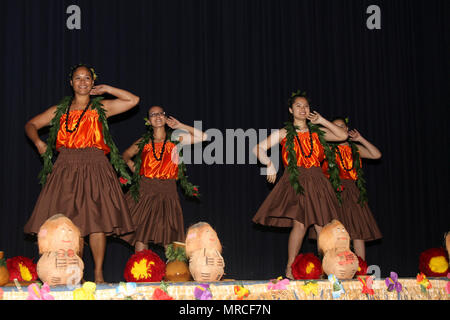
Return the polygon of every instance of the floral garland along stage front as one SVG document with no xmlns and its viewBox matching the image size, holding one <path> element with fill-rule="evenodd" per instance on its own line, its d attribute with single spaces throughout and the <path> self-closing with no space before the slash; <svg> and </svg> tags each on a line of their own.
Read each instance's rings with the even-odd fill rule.
<svg viewBox="0 0 450 320">
<path fill-rule="evenodd" d="M 56 300 L 88 299 L 105 300 L 153 300 L 157 299 L 192 300 L 203 298 L 210 300 L 450 300 L 450 294 L 447 287 L 450 282 L 450 278 L 427 278 L 423 275 L 419 274 L 417 278 L 405 278 L 383 279 L 368 281 L 367 276 L 350 280 L 339 280 L 339 290 L 333 281 L 325 280 L 298 280 L 290 281 L 283 279 L 260 281 L 225 281 L 204 283 L 192 282 L 180 282 L 128 283 L 93 285 L 94 291 L 85 296 L 79 294 L 86 286 L 70 289 L 64 286 L 51 287 L 46 290 L 46 294 L 51 295 Z M 2 287 L 3 293 L 3 300 L 29 300 L 30 290 L 25 287 L 6 286 Z M 204 297 L 198 294 L 200 287 L 205 289 L 208 294 Z M 392 286 L 393 282 L 401 284 L 401 290 L 395 290 Z"/>
</svg>

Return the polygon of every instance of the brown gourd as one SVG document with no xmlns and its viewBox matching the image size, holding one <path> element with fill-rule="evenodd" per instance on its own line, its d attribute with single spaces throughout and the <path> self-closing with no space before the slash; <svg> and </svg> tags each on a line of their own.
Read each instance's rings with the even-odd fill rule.
<svg viewBox="0 0 450 320">
<path fill-rule="evenodd" d="M 69 218 L 61 214 L 57 214 L 49 218 L 40 228 L 38 235 L 38 240 L 39 252 L 41 256 L 37 264 L 37 273 L 42 282 L 52 285 L 77 285 L 81 280 L 83 276 L 84 264 L 78 255 L 80 252 L 80 231 Z"/>
<path fill-rule="evenodd" d="M 186 237 L 186 254 L 189 259 L 189 269 L 191 274 L 195 281 L 218 281 L 223 277 L 225 264 L 222 255 L 222 246 L 215 230 L 206 222 L 200 222 L 193 225 L 188 229 Z"/>
<path fill-rule="evenodd" d="M 0 251 L 0 286 L 2 286 L 6 285 L 9 281 L 9 273 L 7 267 L 6 262 L 4 258 L 4 252 L 2 251 Z"/>
<path fill-rule="evenodd" d="M 189 227 L 186 236 L 186 254 L 189 259 L 193 252 L 203 248 L 208 248 L 217 250 L 221 255 L 222 251 L 222 247 L 219 239 L 216 232 L 208 223 L 204 222 L 199 222 Z"/>
<path fill-rule="evenodd" d="M 185 282 L 191 280 L 191 275 L 189 269 L 185 252 L 185 244 L 180 242 L 174 242 L 166 247 L 166 257 L 167 259 L 165 275 L 165 279 L 169 281 L 178 282 Z"/>
<path fill-rule="evenodd" d="M 359 264 L 357 256 L 350 250 L 350 237 L 347 231 L 341 222 L 337 220 L 333 220 L 329 224 L 325 225 L 319 235 L 318 242 L 319 252 L 323 254 L 322 267 L 324 272 L 328 275 L 333 274 L 339 279 L 352 279 L 356 272 Z"/>
</svg>

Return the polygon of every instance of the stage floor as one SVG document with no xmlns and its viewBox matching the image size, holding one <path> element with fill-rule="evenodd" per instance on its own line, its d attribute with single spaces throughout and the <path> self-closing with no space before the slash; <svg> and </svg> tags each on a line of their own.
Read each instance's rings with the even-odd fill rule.
<svg viewBox="0 0 450 320">
<path fill-rule="evenodd" d="M 217 282 L 209 282 L 212 300 L 238 300 L 239 296 L 235 292 L 235 287 L 240 286 L 249 291 L 247 296 L 242 300 L 450 300 L 450 295 L 446 293 L 446 288 L 449 282 L 447 278 L 429 278 L 431 288 L 423 290 L 415 278 L 402 278 L 398 281 L 403 285 L 400 293 L 388 291 L 384 280 L 375 280 L 372 285 L 373 294 L 363 293 L 363 285 L 358 279 L 340 281 L 345 291 L 338 296 L 333 297 L 333 285 L 327 280 L 318 280 L 314 283 L 309 284 L 304 280 L 289 281 L 284 290 L 276 290 L 267 288 L 271 280 L 251 281 L 243 281 L 228 280 Z M 166 282 L 168 295 L 175 300 L 196 300 L 194 292 L 200 283 L 192 281 L 193 282 Z M 122 300 L 127 299 L 124 295 L 118 294 L 118 283 L 96 285 L 95 300 Z M 137 283 L 135 291 L 128 299 L 145 300 L 152 300 L 155 289 L 160 288 L 161 283 Z M 28 295 L 27 284 L 22 284 L 21 289 L 11 284 L 1 288 L 3 292 L 3 300 L 27 300 Z M 73 290 L 65 286 L 50 287 L 50 294 L 57 300 L 74 300 Z"/>
</svg>

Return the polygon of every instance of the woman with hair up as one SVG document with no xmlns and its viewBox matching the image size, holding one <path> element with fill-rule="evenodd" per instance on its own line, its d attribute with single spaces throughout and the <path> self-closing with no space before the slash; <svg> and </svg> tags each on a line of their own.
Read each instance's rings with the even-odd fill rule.
<svg viewBox="0 0 450 320">
<path fill-rule="evenodd" d="M 355 129 L 349 131 L 349 122 L 347 117 L 335 117 L 332 122 L 337 126 L 348 132 L 349 139 L 340 143 L 333 143 L 331 146 L 335 154 L 335 162 L 339 169 L 339 174 L 343 189 L 341 193 L 342 203 L 338 213 L 339 219 L 348 231 L 353 242 L 353 247 L 357 256 L 365 260 L 365 241 L 370 241 L 382 238 L 382 235 L 369 207 L 363 174 L 361 158 L 372 159 L 379 159 L 382 155 L 378 148 L 366 139 Z M 327 175 L 328 169 L 328 162 L 325 160 L 322 166 L 325 174 Z"/>
<path fill-rule="evenodd" d="M 326 141 L 341 141 L 347 139 L 347 133 L 342 129 L 328 121 L 315 111 L 311 112 L 308 98 L 305 93 L 298 91 L 288 99 L 288 109 L 294 120 L 286 122 L 285 127 L 275 132 L 255 147 L 253 151 L 263 165 L 267 165 L 267 181 L 275 184 L 276 176 L 276 169 L 267 154 L 267 150 L 280 143 L 282 147 L 282 159 L 285 167 L 284 174 L 267 197 L 253 218 L 253 222 L 268 226 L 285 227 L 292 227 L 288 243 L 288 260 L 286 270 L 286 277 L 293 279 L 291 266 L 301 247 L 306 230 L 313 224 L 317 233 L 320 233 L 321 227 L 334 219 L 337 219 L 337 209 L 339 205 L 334 188 L 338 188 L 337 172 L 333 171 L 329 182 L 323 174 L 320 166 L 325 156 L 330 156 L 330 150 Z"/>
<path fill-rule="evenodd" d="M 134 231 L 126 202 L 115 170 L 119 172 L 123 181 L 129 177 L 124 163 L 109 133 L 107 118 L 125 112 L 138 104 L 140 98 L 129 92 L 104 84 L 94 85 L 97 76 L 94 69 L 82 63 L 73 67 L 69 75 L 73 96 L 65 97 L 61 102 L 29 120 L 24 127 L 28 138 L 33 142 L 44 161 L 44 165 L 39 175 L 43 188 L 39 196 L 32 214 L 24 228 L 25 233 L 37 234 L 41 225 L 51 216 L 60 212 L 68 217 L 80 229 L 82 237 L 89 236 L 89 241 L 95 264 L 95 282 L 100 283 L 104 282 L 103 273 L 103 264 L 107 235 L 120 235 Z M 47 144 L 39 138 L 38 130 L 51 125 Z M 52 160 L 55 148 L 59 154 L 54 166 Z M 115 97 L 115 99 L 104 99 L 100 95 L 107 93 Z M 106 156 L 109 152 L 111 164 Z"/>
<path fill-rule="evenodd" d="M 179 159 L 179 145 L 184 145 L 198 143 L 206 140 L 206 134 L 200 130 L 182 123 L 173 117 L 168 117 L 161 106 L 153 106 L 149 109 L 147 122 L 148 130 L 144 135 L 130 146 L 123 154 L 123 159 L 133 173 L 133 184 L 126 197 L 131 213 L 132 220 L 136 228 L 136 232 L 122 238 L 135 247 L 135 253 L 149 248 L 147 243 L 151 242 L 165 246 L 174 241 L 184 242 L 185 238 L 183 216 L 176 185 L 177 180 L 187 197 L 199 197 L 198 188 L 187 181 L 184 164 Z"/>
</svg>

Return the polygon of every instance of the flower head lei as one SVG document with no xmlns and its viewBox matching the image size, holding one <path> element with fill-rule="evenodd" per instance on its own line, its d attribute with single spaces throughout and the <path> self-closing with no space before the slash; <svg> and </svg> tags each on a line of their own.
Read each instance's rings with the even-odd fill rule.
<svg viewBox="0 0 450 320">
<path fill-rule="evenodd" d="M 300 97 L 305 98 L 310 104 L 310 100 L 307 96 L 307 95 L 306 91 L 301 91 L 299 88 L 296 92 L 292 92 L 292 93 L 289 99 L 288 100 L 288 106 L 291 107 L 296 98 Z"/>
<path fill-rule="evenodd" d="M 79 64 L 72 66 L 69 75 L 69 79 L 72 80 L 73 74 L 77 68 L 84 67 L 88 69 L 91 73 L 94 81 L 98 79 L 98 77 L 97 73 L 96 73 L 94 68 L 88 65 L 83 63 L 79 63 Z"/>
</svg>

